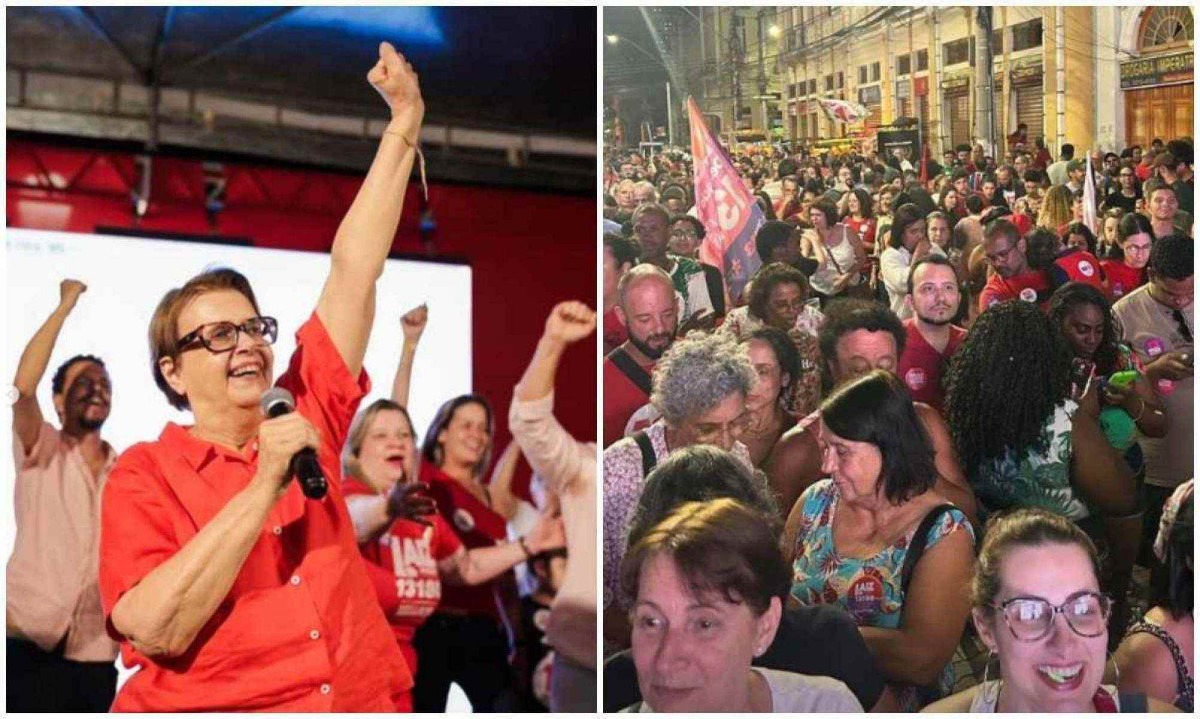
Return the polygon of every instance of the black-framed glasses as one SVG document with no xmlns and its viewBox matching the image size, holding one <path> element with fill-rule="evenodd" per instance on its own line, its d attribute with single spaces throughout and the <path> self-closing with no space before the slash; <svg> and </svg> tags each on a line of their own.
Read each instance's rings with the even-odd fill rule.
<svg viewBox="0 0 1200 719">
<path fill-rule="evenodd" d="M 1055 606 L 1045 599 L 1036 597 L 1015 597 L 992 607 L 1002 613 L 1011 632 L 1017 640 L 1027 642 L 1039 641 L 1051 632 L 1055 615 L 1061 613 L 1069 626 L 1079 636 L 1091 638 L 1104 634 L 1107 630 L 1107 623 L 1111 610 L 1111 600 L 1105 595 L 1089 591 L 1074 594 L 1061 605 Z"/>
<path fill-rule="evenodd" d="M 276 341 L 278 329 L 277 319 L 270 317 L 252 317 L 239 325 L 232 322 L 217 322 L 204 324 L 180 338 L 176 345 L 176 351 L 181 352 L 191 348 L 198 344 L 203 346 L 212 353 L 228 352 L 236 347 L 240 333 L 244 332 L 256 341 L 271 345 Z"/>
</svg>

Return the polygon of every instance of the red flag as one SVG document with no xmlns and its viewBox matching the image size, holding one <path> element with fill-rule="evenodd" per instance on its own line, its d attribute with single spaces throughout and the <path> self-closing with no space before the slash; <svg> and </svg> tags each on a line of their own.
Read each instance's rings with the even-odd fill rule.
<svg viewBox="0 0 1200 719">
<path fill-rule="evenodd" d="M 697 218 L 705 225 L 706 234 L 700 249 L 700 260 L 721 270 L 730 299 L 739 299 L 748 280 L 761 264 L 754 242 L 758 230 L 765 220 L 762 210 L 755 201 L 736 170 L 705 123 L 700 110 L 690 96 L 687 102 L 691 132 Z"/>
</svg>

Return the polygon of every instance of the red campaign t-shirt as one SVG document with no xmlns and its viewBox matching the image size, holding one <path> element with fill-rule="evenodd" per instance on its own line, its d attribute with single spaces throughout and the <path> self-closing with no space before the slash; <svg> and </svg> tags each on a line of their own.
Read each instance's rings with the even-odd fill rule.
<svg viewBox="0 0 1200 719">
<path fill-rule="evenodd" d="M 1130 267 L 1122 260 L 1101 260 L 1100 265 L 1109 283 L 1109 288 L 1113 301 L 1131 292 L 1146 283 L 1146 276 L 1145 269 L 1138 269 Z"/>
<path fill-rule="evenodd" d="M 625 426 L 632 415 L 649 401 L 649 396 L 635 385 L 629 377 L 610 360 L 606 358 L 603 364 L 604 409 L 603 414 L 603 446 L 607 447 L 620 440 L 624 435 Z M 651 375 L 654 367 L 646 368 Z"/>
<path fill-rule="evenodd" d="M 1078 282 L 1092 285 L 1107 296 L 1107 292 L 1103 280 L 1104 276 L 1099 262 L 1092 254 L 1078 247 L 1073 247 L 1065 250 L 1058 255 L 1054 261 L 1051 271 L 1054 277 L 1053 283 L 1056 287 L 1069 282 Z"/>
<path fill-rule="evenodd" d="M 923 402 L 932 406 L 940 412 L 943 408 L 944 392 L 942 385 L 942 378 L 950 358 L 962 343 L 966 335 L 966 329 L 950 325 L 950 336 L 944 352 L 940 353 L 927 342 L 917 328 L 917 319 L 911 318 L 904 321 L 907 338 L 904 351 L 899 360 L 897 373 L 907 386 L 914 401 Z"/>
<path fill-rule="evenodd" d="M 413 685 L 412 676 L 388 628 L 360 555 L 341 489 L 340 453 L 351 421 L 370 384 L 365 372 L 353 378 L 316 313 L 296 333 L 297 345 L 287 370 L 276 384 L 294 393 L 297 411 L 316 426 L 322 440 L 317 456 L 330 488 L 323 501 L 306 500 L 294 481 L 270 511 L 230 590 L 189 648 L 178 658 L 151 659 L 134 648 L 111 624 L 112 609 L 125 592 L 178 552 L 253 479 L 257 465 L 257 442 L 240 452 L 192 437 L 188 429 L 169 422 L 157 441 L 136 444 L 120 456 L 107 481 L 101 501 L 99 584 L 110 635 L 120 643 L 124 666 L 139 668 L 116 695 L 112 711 L 231 711 L 336 712 L 392 711 Z"/>
<path fill-rule="evenodd" d="M 615 306 L 603 313 L 603 338 L 605 345 L 612 347 L 618 346 L 624 343 L 628 339 L 626 327 L 620 322 L 617 315 Z"/>
<path fill-rule="evenodd" d="M 989 279 L 979 297 L 979 306 L 981 313 L 996 303 L 1011 299 L 1021 299 L 1028 302 L 1035 302 L 1044 311 L 1052 293 L 1045 273 L 1037 270 L 1031 270 L 1006 280 L 996 273 Z"/>
<path fill-rule="evenodd" d="M 506 520 L 474 496 L 457 481 L 434 466 L 423 462 L 420 477 L 430 485 L 429 495 L 435 500 L 438 513 L 467 549 L 493 546 L 506 539 Z M 496 604 L 495 580 L 473 586 L 443 586 L 439 607 L 460 614 L 483 614 L 501 620 Z"/>
<path fill-rule="evenodd" d="M 452 529 L 438 513 L 429 516 L 429 526 L 411 520 L 397 519 L 375 540 L 359 545 L 382 608 L 411 671 L 417 672 L 416 654 L 411 644 L 414 633 L 438 607 L 443 591 L 437 563 L 455 554 L 463 545 Z M 372 496 L 377 494 L 359 480 L 346 480 L 343 486 L 345 496 L 362 495 Z"/>
</svg>

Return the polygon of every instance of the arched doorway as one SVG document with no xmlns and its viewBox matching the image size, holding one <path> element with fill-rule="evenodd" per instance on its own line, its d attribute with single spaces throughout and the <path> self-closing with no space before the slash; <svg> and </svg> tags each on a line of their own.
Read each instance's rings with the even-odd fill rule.
<svg viewBox="0 0 1200 719">
<path fill-rule="evenodd" d="M 1124 92 L 1126 146 L 1137 144 L 1148 146 L 1153 138 L 1165 140 L 1192 135 L 1194 91 L 1194 15 L 1190 7 L 1148 7 L 1140 14 L 1137 31 L 1138 59 L 1121 64 L 1121 86 Z"/>
</svg>

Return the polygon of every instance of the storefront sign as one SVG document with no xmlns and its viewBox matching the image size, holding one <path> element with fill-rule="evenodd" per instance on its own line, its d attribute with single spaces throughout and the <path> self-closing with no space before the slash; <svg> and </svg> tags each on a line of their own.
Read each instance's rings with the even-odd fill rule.
<svg viewBox="0 0 1200 719">
<path fill-rule="evenodd" d="M 971 78 L 970 73 L 965 73 L 953 76 L 947 76 L 943 78 L 943 90 L 966 90 Z"/>
<path fill-rule="evenodd" d="M 1193 82 L 1194 78 L 1194 55 L 1191 51 L 1142 59 L 1122 63 L 1120 67 L 1120 83 L 1122 89 Z"/>
<path fill-rule="evenodd" d="M 1023 84 L 1035 81 L 1040 82 L 1043 76 L 1043 70 L 1041 62 L 1035 62 L 1012 66 L 1010 70 L 1010 82 L 1014 84 Z"/>
</svg>

